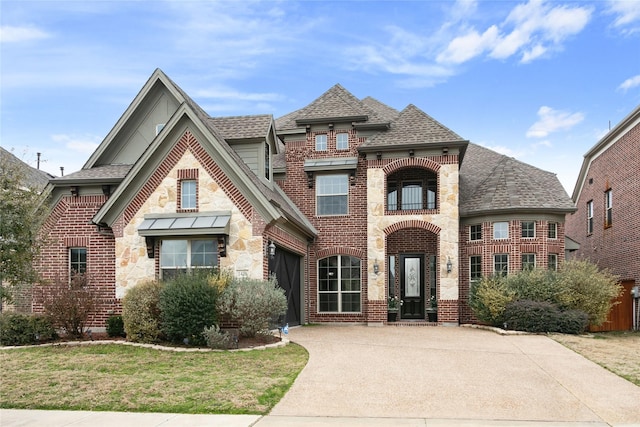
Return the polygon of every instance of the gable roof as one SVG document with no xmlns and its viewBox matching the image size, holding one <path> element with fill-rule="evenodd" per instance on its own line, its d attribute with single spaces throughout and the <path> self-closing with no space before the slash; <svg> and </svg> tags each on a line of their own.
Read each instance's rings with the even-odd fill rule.
<svg viewBox="0 0 640 427">
<path fill-rule="evenodd" d="M 276 124 L 278 131 L 296 129 L 312 123 L 332 121 L 351 122 L 355 122 L 381 124 L 388 122 L 376 110 L 381 107 L 375 105 L 372 101 L 362 102 L 339 84 L 336 84 L 316 99 L 306 106 L 302 108 L 277 119 Z M 388 114 L 388 109 L 383 112 Z M 372 106 L 376 106 L 375 110 Z"/>
<path fill-rule="evenodd" d="M 583 162 L 572 195 L 573 202 L 577 202 L 585 182 L 587 173 L 591 162 L 610 147 L 631 128 L 640 124 L 640 105 L 639 105 L 593 146 L 584 156 Z"/>
<path fill-rule="evenodd" d="M 403 146 L 457 142 L 465 142 L 461 137 L 416 107 L 411 104 L 403 110 L 399 114 L 391 124 L 389 130 L 385 132 L 379 132 L 370 138 L 359 147 L 362 149 L 396 146 Z"/>
<path fill-rule="evenodd" d="M 272 115 L 228 117 L 230 118 L 212 118 L 180 88 L 160 70 L 156 69 L 150 78 L 111 131 L 92 155 L 80 171 L 55 180 L 52 184 L 66 185 L 107 181 L 121 183 L 93 218 L 93 222 L 111 226 L 160 163 L 177 139 L 171 141 L 169 137 L 177 127 L 192 124 L 204 137 L 205 141 L 199 141 L 233 183 L 252 203 L 268 224 L 275 222 L 289 223 L 308 236 L 314 236 L 318 234 L 313 226 L 286 195 L 270 183 L 266 183 L 255 174 L 229 145 L 225 139 L 264 138 L 274 128 Z M 169 119 L 162 130 L 150 143 L 132 165 L 99 164 L 99 160 L 108 154 L 111 144 L 114 144 L 119 132 L 142 105 L 151 91 L 162 85 L 181 104 Z"/>
<path fill-rule="evenodd" d="M 575 207 L 555 174 L 540 169 L 475 144 L 469 143 L 463 164 L 460 169 L 460 198 L 459 203 L 461 216 L 468 216 L 523 211 L 531 212 L 542 211 L 550 213 L 567 213 L 575 211 Z"/>
</svg>

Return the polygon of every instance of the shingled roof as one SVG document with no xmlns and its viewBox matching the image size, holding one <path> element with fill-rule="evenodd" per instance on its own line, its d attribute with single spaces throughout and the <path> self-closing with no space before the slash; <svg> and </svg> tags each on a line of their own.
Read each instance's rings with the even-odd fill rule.
<svg viewBox="0 0 640 427">
<path fill-rule="evenodd" d="M 271 115 L 263 115 L 238 116 L 222 117 L 217 117 L 208 119 L 209 122 L 219 130 L 224 138 L 228 140 L 239 139 L 264 138 L 267 134 L 273 119 Z"/>
<path fill-rule="evenodd" d="M 0 147 L 0 157 L 2 162 L 6 162 L 14 167 L 19 168 L 24 172 L 24 186 L 38 191 L 42 190 L 53 176 L 41 170 L 32 167 L 18 158 L 11 152 Z"/>
<path fill-rule="evenodd" d="M 57 183 L 67 183 L 71 181 L 79 181 L 88 182 L 93 180 L 98 181 L 106 181 L 110 180 L 115 181 L 120 181 L 125 177 L 133 165 L 100 165 L 102 166 L 97 166 L 87 169 L 83 169 L 67 175 L 53 179 L 52 182 Z"/>
<path fill-rule="evenodd" d="M 503 212 L 524 211 L 540 211 L 560 213 L 566 213 L 575 211 L 575 206 L 560 183 L 555 174 L 540 169 L 475 144 L 469 143 L 463 163 L 460 170 L 460 198 L 459 203 L 461 216 L 470 216 Z"/>
<path fill-rule="evenodd" d="M 362 148 L 381 147 L 405 145 L 417 144 L 436 143 L 457 142 L 464 141 L 461 137 L 413 105 L 408 105 L 391 124 L 389 131 L 377 133 L 360 146 Z"/>
<path fill-rule="evenodd" d="M 302 108 L 277 119 L 276 126 L 278 130 L 286 130 L 299 128 L 304 123 L 323 119 L 342 118 L 358 118 L 358 121 L 370 123 L 382 123 L 389 122 L 378 113 L 379 106 L 371 107 L 374 106 L 373 101 L 362 102 L 339 84 L 337 84 L 306 106 Z M 388 115 L 386 108 L 383 115 Z"/>
</svg>

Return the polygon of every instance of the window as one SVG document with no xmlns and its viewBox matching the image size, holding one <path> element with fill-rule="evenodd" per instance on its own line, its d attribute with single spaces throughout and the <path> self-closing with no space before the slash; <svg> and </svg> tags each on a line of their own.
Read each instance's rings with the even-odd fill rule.
<svg viewBox="0 0 640 427">
<path fill-rule="evenodd" d="M 535 222 L 531 221 L 522 221 L 521 224 L 522 234 L 522 238 L 535 238 Z"/>
<path fill-rule="evenodd" d="M 526 253 L 528 254 L 522 254 L 521 258 L 522 262 L 522 270 L 531 270 L 535 268 L 535 254 L 531 253 Z"/>
<path fill-rule="evenodd" d="M 268 142 L 265 142 L 265 147 L 264 151 L 265 155 L 264 163 L 265 167 L 265 178 L 270 181 L 270 166 L 271 162 L 270 149 Z"/>
<path fill-rule="evenodd" d="M 591 200 L 587 202 L 587 234 L 592 234 L 593 232 L 593 200 Z"/>
<path fill-rule="evenodd" d="M 548 225 L 548 239 L 557 239 L 557 230 L 558 224 L 553 222 L 549 222 Z"/>
<path fill-rule="evenodd" d="M 344 150 L 348 149 L 348 133 L 346 133 L 340 132 L 342 133 L 337 133 L 336 138 L 336 149 L 339 150 Z"/>
<path fill-rule="evenodd" d="M 494 272 L 496 275 L 505 276 L 508 274 L 508 254 L 494 254 Z"/>
<path fill-rule="evenodd" d="M 333 215 L 344 215 L 348 213 L 348 175 L 344 174 L 336 175 L 317 175 L 316 186 L 317 203 L 316 210 L 318 216 Z"/>
<path fill-rule="evenodd" d="M 318 308 L 319 312 L 360 312 L 361 308 L 361 263 L 359 258 L 343 255 L 339 255 L 322 259 L 318 261 Z"/>
<path fill-rule="evenodd" d="M 496 222 L 494 223 L 493 224 L 493 239 L 507 239 L 509 236 L 509 223 L 507 222 Z"/>
<path fill-rule="evenodd" d="M 480 280 L 482 276 L 482 256 L 478 255 L 470 256 L 470 280 L 475 281 Z"/>
<path fill-rule="evenodd" d="M 478 240 L 482 240 L 482 224 L 478 224 L 474 225 L 471 225 L 469 228 L 470 240 L 474 241 Z"/>
<path fill-rule="evenodd" d="M 87 248 L 69 248 L 69 265 L 70 277 L 76 274 L 82 274 L 86 273 L 87 265 Z"/>
<path fill-rule="evenodd" d="M 325 134 L 320 134 L 315 136 L 315 141 L 316 151 L 326 151 L 327 149 L 327 135 Z"/>
<path fill-rule="evenodd" d="M 612 190 L 610 189 L 605 192 L 605 227 L 610 227 L 612 224 Z"/>
<path fill-rule="evenodd" d="M 558 262 L 558 255 L 556 254 L 551 253 L 549 254 L 548 255 L 548 269 L 553 271 L 557 270 Z"/>
<path fill-rule="evenodd" d="M 395 284 L 396 280 L 395 275 L 396 275 L 395 270 L 395 263 L 396 259 L 395 255 L 390 255 L 388 258 L 388 282 L 389 296 L 394 298 L 395 294 Z"/>
<path fill-rule="evenodd" d="M 437 176 L 433 173 L 415 169 L 394 174 L 387 181 L 387 211 L 408 210 L 414 210 L 437 209 Z"/>
<path fill-rule="evenodd" d="M 217 241 L 211 240 L 163 240 L 161 245 L 160 264 L 162 279 L 172 278 L 181 273 L 185 273 L 192 268 L 213 268 L 218 265 L 217 248 Z"/>
<path fill-rule="evenodd" d="M 401 210 L 418 210 L 423 209 L 422 198 L 422 183 L 418 182 L 409 182 L 407 183 L 403 183 L 402 190 L 401 199 Z"/>
<path fill-rule="evenodd" d="M 181 209 L 197 209 L 196 184 L 196 180 L 182 180 L 180 183 L 181 187 L 180 206 Z"/>
</svg>

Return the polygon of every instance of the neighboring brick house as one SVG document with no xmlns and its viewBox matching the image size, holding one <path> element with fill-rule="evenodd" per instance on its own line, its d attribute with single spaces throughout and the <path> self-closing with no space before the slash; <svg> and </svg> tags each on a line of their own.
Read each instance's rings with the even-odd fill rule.
<svg viewBox="0 0 640 427">
<path fill-rule="evenodd" d="M 535 266 L 555 268 L 564 258 L 564 215 L 575 207 L 554 175 L 468 142 L 411 104 L 400 112 L 370 97 L 360 100 L 337 84 L 307 106 L 275 120 L 269 115 L 211 118 L 161 71 L 157 69 L 109 134 L 80 171 L 51 181 L 49 188 L 54 209 L 44 232 L 55 242 L 44 253 L 41 270 L 45 278 L 69 277 L 70 271 L 86 271 L 90 284 L 103 292 L 97 323 L 120 309 L 120 301 L 128 289 L 146 280 L 166 277 L 191 267 L 216 266 L 231 269 L 234 274 L 263 279 L 274 272 L 289 297 L 288 322 L 356 322 L 378 324 L 387 321 L 387 297 L 394 294 L 403 299 L 399 320 L 427 322 L 429 309 L 437 304 L 438 323 L 451 324 L 474 321 L 467 304 L 470 279 L 485 274 Z"/>
<path fill-rule="evenodd" d="M 640 106 L 638 106 L 584 155 L 584 159 L 572 197 L 578 209 L 575 213 L 567 216 L 566 234 L 579 243 L 580 247 L 575 256 L 588 259 L 595 263 L 601 268 L 606 268 L 620 277 L 626 293 L 621 297 L 624 307 L 615 307 L 629 312 L 625 317 L 626 326 L 622 325 L 622 329 L 631 329 L 631 303 L 630 292 L 633 286 L 640 283 Z"/>
</svg>

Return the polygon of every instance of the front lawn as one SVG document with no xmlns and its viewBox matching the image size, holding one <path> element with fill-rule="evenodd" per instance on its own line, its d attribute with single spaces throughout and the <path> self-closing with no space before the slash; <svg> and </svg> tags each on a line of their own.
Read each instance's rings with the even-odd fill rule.
<svg viewBox="0 0 640 427">
<path fill-rule="evenodd" d="M 113 344 L 38 347 L 0 351 L 0 408 L 151 412 L 226 414 L 266 414 L 284 395 L 308 360 L 308 354 L 304 348 L 292 343 L 280 348 L 235 352 L 175 352 Z"/>
<path fill-rule="evenodd" d="M 616 374 L 640 386 L 640 332 L 600 332 L 586 335 L 569 335 L 553 334 L 551 337 L 562 344 Z"/>
</svg>

